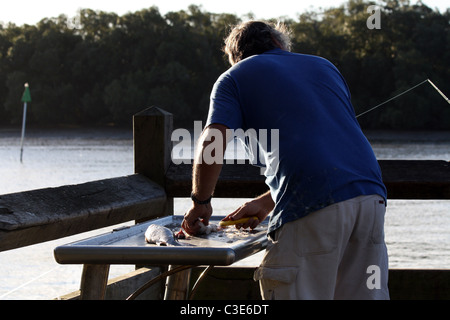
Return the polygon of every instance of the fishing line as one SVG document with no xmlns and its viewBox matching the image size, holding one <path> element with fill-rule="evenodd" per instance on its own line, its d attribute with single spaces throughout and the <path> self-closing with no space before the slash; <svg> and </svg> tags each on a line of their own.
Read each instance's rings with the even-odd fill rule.
<svg viewBox="0 0 450 320">
<path fill-rule="evenodd" d="M 53 268 L 36 277 L 21 285 L 7 292 L 0 296 L 0 299 L 2 299 L 12 293 L 30 284 L 31 283 L 52 272 L 62 266 L 57 266 Z"/>
<path fill-rule="evenodd" d="M 363 112 L 356 116 L 356 118 L 357 118 L 370 112 L 393 100 L 411 91 L 427 82 L 430 83 L 435 90 L 450 104 L 450 102 L 448 98 L 437 88 L 437 86 L 428 79 L 426 79 L 420 83 L 389 99 L 368 110 Z"/>
<path fill-rule="evenodd" d="M 432 80 L 427 79 L 428 81 L 435 89 L 447 102 L 448 103 L 450 104 L 450 102 L 449 98 L 448 98 L 441 92 L 442 91 L 438 89 L 436 85 L 433 85 L 435 84 L 430 81 Z"/>
</svg>

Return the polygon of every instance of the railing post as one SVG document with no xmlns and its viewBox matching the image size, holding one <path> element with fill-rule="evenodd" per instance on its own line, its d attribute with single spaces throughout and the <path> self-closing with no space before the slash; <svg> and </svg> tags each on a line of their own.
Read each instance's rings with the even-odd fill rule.
<svg viewBox="0 0 450 320">
<path fill-rule="evenodd" d="M 163 187 L 165 186 L 165 175 L 169 167 L 171 160 L 172 145 L 171 136 L 173 129 L 173 115 L 157 107 L 153 106 L 138 113 L 133 118 L 134 152 L 135 172 L 145 176 Z M 164 215 L 173 214 L 173 198 L 168 198 L 166 208 Z"/>
</svg>

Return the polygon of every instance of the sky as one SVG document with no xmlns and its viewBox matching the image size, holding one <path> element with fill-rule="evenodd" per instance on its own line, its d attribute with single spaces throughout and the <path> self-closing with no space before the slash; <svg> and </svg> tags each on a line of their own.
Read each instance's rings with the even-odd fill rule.
<svg viewBox="0 0 450 320">
<path fill-rule="evenodd" d="M 120 15 L 150 7 L 154 5 L 157 6 L 162 14 L 172 11 L 186 10 L 190 4 L 200 5 L 203 10 L 215 13 L 229 13 L 241 16 L 251 12 L 258 19 L 279 18 L 277 17 L 287 16 L 295 19 L 299 13 L 320 8 L 335 7 L 347 1 L 343 0 L 315 0 L 311 2 L 298 0 L 273 0 L 269 1 L 261 0 L 228 0 L 224 1 L 214 0 L 129 0 L 125 1 L 103 0 L 17 0 L 13 1 L 2 0 L 0 6 L 0 22 L 5 23 L 12 22 L 19 26 L 25 24 L 35 24 L 44 18 L 51 18 L 64 14 L 70 17 L 75 17 L 79 9 L 84 8 L 109 12 L 114 12 Z M 422 0 L 423 3 L 433 9 L 437 8 L 440 12 L 444 12 L 449 6 L 449 0 Z M 411 3 L 415 3 L 415 0 L 411 0 Z"/>
</svg>

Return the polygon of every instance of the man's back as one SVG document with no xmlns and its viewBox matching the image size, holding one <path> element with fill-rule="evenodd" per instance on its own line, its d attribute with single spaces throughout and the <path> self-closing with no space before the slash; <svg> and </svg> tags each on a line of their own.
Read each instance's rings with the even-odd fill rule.
<svg viewBox="0 0 450 320">
<path fill-rule="evenodd" d="M 270 162 L 276 172 L 267 176 L 266 182 L 270 186 L 276 205 L 271 223 L 271 229 L 275 229 L 283 223 L 293 220 L 331 204 L 364 194 L 378 194 L 386 198 L 386 191 L 381 179 L 381 173 L 371 147 L 361 130 L 355 117 L 348 89 L 344 80 L 336 68 L 328 61 L 320 57 L 297 54 L 277 49 L 245 59 L 231 68 L 220 77 L 213 90 L 210 116 L 207 125 L 211 123 L 221 123 L 233 129 L 279 130 L 279 149 L 270 153 L 266 163 Z"/>
</svg>

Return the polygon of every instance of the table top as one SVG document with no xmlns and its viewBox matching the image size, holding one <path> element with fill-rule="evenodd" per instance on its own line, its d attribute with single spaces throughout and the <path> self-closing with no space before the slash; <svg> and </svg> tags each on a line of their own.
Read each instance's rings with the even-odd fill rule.
<svg viewBox="0 0 450 320">
<path fill-rule="evenodd" d="M 164 226 L 170 229 L 175 233 L 179 231 L 183 216 L 175 215 L 156 219 L 132 226 L 118 229 L 108 233 L 56 247 L 54 251 L 55 260 L 61 264 L 135 264 L 158 265 L 212 265 L 223 266 L 230 265 L 262 250 L 267 246 L 267 221 L 263 221 L 255 230 L 238 230 L 232 226 L 214 231 L 207 235 L 197 236 L 179 240 L 180 246 L 160 246 L 146 242 L 144 234 L 150 224 L 156 224 Z M 225 217 L 211 216 L 210 224 L 217 224 Z"/>
</svg>

